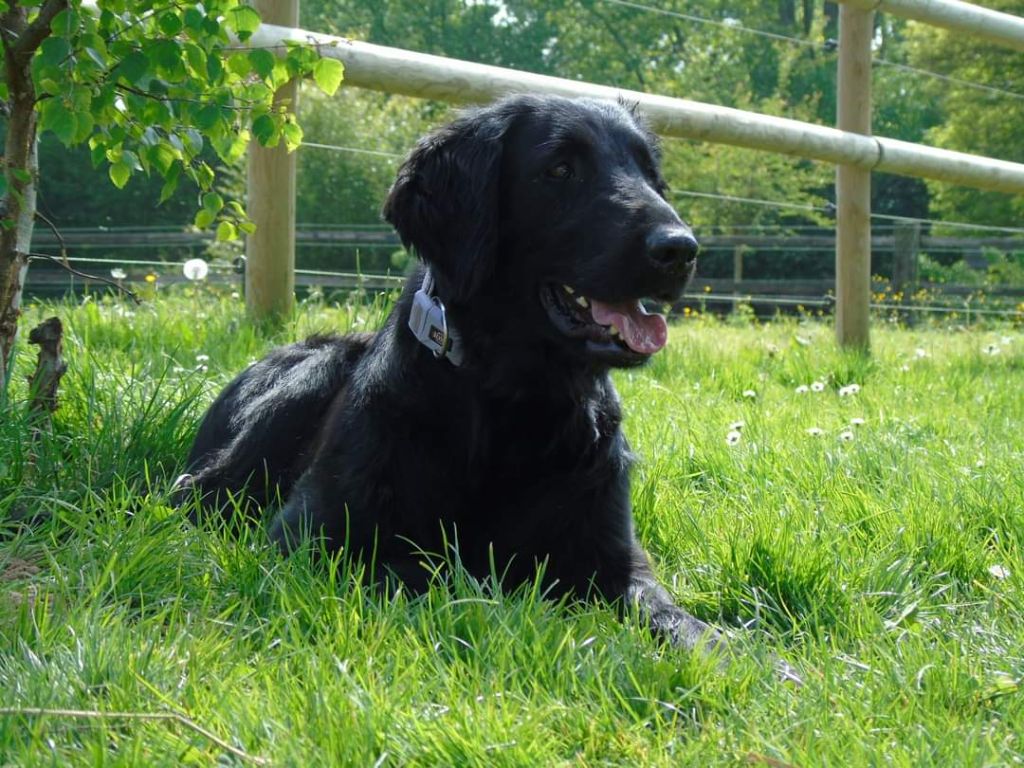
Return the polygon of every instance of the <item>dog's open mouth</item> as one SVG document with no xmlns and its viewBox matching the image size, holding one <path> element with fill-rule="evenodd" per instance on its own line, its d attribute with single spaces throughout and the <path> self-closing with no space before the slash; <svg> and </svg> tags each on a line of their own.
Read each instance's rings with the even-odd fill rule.
<svg viewBox="0 0 1024 768">
<path fill-rule="evenodd" d="M 648 312 L 638 299 L 613 302 L 607 302 L 587 297 L 569 286 L 548 283 L 541 288 L 541 299 L 553 324 L 566 336 L 581 339 L 599 347 L 645 358 L 657 352 L 666 345 L 668 333 L 664 315 Z"/>
</svg>

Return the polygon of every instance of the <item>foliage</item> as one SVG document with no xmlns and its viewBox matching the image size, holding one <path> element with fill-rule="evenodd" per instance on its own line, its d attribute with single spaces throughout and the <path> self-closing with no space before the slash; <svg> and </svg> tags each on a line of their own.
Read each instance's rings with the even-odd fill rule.
<svg viewBox="0 0 1024 768">
<path fill-rule="evenodd" d="M 423 3 L 406 0 L 384 4 L 360 0 L 310 0 L 302 5 L 303 23 L 315 29 L 329 29 L 372 42 L 558 76 L 671 95 L 803 119 L 816 118 L 823 82 L 831 78 L 832 58 L 807 47 L 797 47 L 751 38 L 728 27 L 700 25 L 679 18 L 592 0 L 560 0 L 553 2 L 534 0 L 465 4 L 457 0 Z M 819 204 L 832 176 L 830 169 L 788 157 L 671 140 L 664 145 L 669 183 L 682 189 Z M 812 6 L 780 10 L 779 4 L 760 3 L 744 9 L 743 23 L 798 35 L 821 36 L 828 18 L 815 14 Z M 684 214 L 701 227 L 785 221 L 776 210 L 678 200 Z M 700 14 L 717 20 L 729 19 L 734 4 L 720 1 L 702 4 Z M 430 106 L 421 124 L 437 119 L 437 107 Z M 687 10 L 683 3 L 661 3 L 659 8 Z M 756 163 L 765 172 L 750 174 L 751 163 Z"/>
<path fill-rule="evenodd" d="M 993 249 L 987 249 L 983 252 L 989 266 L 982 270 L 972 268 L 962 259 L 946 264 L 923 253 L 919 257 L 919 272 L 922 280 L 938 283 L 987 286 L 1019 286 L 1024 284 L 1024 252 L 1004 252 Z"/>
<path fill-rule="evenodd" d="M 202 230 L 215 225 L 218 240 L 228 241 L 255 229 L 239 201 L 226 201 L 213 187 L 215 173 L 203 150 L 208 146 L 226 163 L 242 157 L 252 137 L 268 148 L 283 142 L 291 150 L 301 143 L 302 133 L 289 104 L 278 102 L 274 92 L 290 79 L 311 75 L 319 87 L 332 94 L 340 84 L 344 69 L 339 62 L 320 58 L 316 50 L 301 44 L 288 45 L 283 57 L 263 48 L 243 48 L 260 24 L 260 14 L 238 0 L 208 0 L 204 3 L 175 3 L 164 6 L 153 0 L 99 0 L 94 8 L 84 8 L 81 0 L 45 0 L 25 5 L 0 0 L 0 42 L 4 51 L 0 92 L 8 117 L 1 191 L 3 206 L 0 233 L 0 389 L 6 392 L 36 211 L 37 141 L 40 134 L 52 134 L 66 146 L 88 143 L 94 167 L 104 166 L 113 185 L 122 189 L 137 172 L 162 177 L 161 202 L 172 196 L 183 176 L 192 180 L 201 192 L 194 224 Z"/>
<path fill-rule="evenodd" d="M 926 86 L 926 91 L 940 106 L 943 118 L 926 132 L 926 138 L 937 146 L 1017 162 L 1024 162 L 1024 147 L 1020 140 L 1020 127 L 1024 122 L 1024 54 L 999 46 L 985 43 L 974 37 L 914 23 L 907 31 L 907 52 L 910 62 L 916 66 L 940 71 L 953 77 L 994 87 L 1015 93 L 1017 97 L 981 91 L 952 82 L 933 81 Z M 1024 196 L 981 191 L 929 182 L 933 212 L 952 219 L 999 225 L 1017 226 L 1024 217 Z M 990 0 L 985 6 L 1019 16 L 1024 15 L 1024 0 Z"/>
<path fill-rule="evenodd" d="M 421 133 L 426 130 L 421 105 L 415 101 L 356 89 L 346 89 L 333 97 L 310 93 L 302 94 L 302 121 L 311 142 L 357 149 L 364 148 L 375 154 L 328 150 L 310 147 L 303 149 L 298 157 L 296 210 L 299 222 L 323 225 L 383 226 L 380 216 L 380 207 L 393 180 L 399 163 Z M 401 270 L 401 265 L 391 262 L 395 247 L 319 248 L 299 246 L 296 259 L 305 267 L 372 271 Z"/>
<path fill-rule="evenodd" d="M 873 360 L 838 353 L 829 326 L 786 321 L 743 328 L 701 319 L 673 325 L 669 348 L 646 368 L 617 374 L 630 442 L 639 456 L 633 488 L 638 534 L 683 606 L 734 629 L 740 653 L 721 669 L 659 645 L 604 605 L 554 606 L 531 589 L 505 596 L 460 574 L 422 598 L 375 595 L 348 564 L 279 557 L 267 547 L 262 530 L 192 529 L 167 504 L 167 487 L 179 469 L 202 409 L 233 374 L 270 346 L 316 330 L 376 327 L 381 314 L 308 303 L 284 330 L 267 337 L 245 322 L 236 301 L 186 293 L 135 307 L 101 300 L 31 309 L 32 320 L 57 312 L 65 319 L 69 363 L 54 433 L 40 442 L 32 475 L 16 422 L 0 424 L 0 671 L 5 706 L 147 713 L 171 709 L 273 765 L 872 765 L 883 755 L 895 765 L 1002 765 L 1017 758 L 1024 654 L 1024 489 L 1019 479 L 1024 408 L 1017 384 L 1024 361 L 1021 331 L 876 330 Z M 173 723 L 5 715 L 0 718 L 0 752 L 11 765 L 241 764 L 211 741 Z M 796 692 L 772 679 L 768 653 L 780 653 L 801 669 L 807 685 Z M 48 517 L 28 530 L 11 527 L 13 514 Z M 20 360 L 15 395 L 22 396 L 29 360 Z M 744 422 L 735 446 L 724 439 L 736 421 Z M 840 397 L 840 387 L 854 383 L 861 391 Z M 818 381 L 823 391 L 795 392 Z"/>
<path fill-rule="evenodd" d="M 290 79 L 311 74 L 319 85 L 332 94 L 341 82 L 341 63 L 319 58 L 315 50 L 296 44 L 281 59 L 265 49 L 235 49 L 234 39 L 246 41 L 259 26 L 259 13 L 236 0 L 219 0 L 163 6 L 150 0 L 100 0 L 98 15 L 83 9 L 77 0 L 56 16 L 32 63 L 32 75 L 39 94 L 39 131 L 53 133 L 65 146 L 88 143 L 94 167 L 105 166 L 113 186 L 122 189 L 137 172 L 162 177 L 161 202 L 172 196 L 182 176 L 191 179 L 204 194 L 194 223 L 203 228 L 218 222 L 218 237 L 232 239 L 237 229 L 252 231 L 241 205 L 228 206 L 212 189 L 215 172 L 203 150 L 208 145 L 227 164 L 243 156 L 251 137 L 270 148 L 283 141 L 291 150 L 301 143 L 302 132 L 288 104 L 274 104 L 274 91 Z"/>
</svg>

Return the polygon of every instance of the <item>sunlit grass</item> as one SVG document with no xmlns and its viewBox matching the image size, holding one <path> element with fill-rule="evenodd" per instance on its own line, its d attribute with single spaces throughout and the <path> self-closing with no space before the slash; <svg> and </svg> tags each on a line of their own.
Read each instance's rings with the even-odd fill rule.
<svg viewBox="0 0 1024 768">
<path fill-rule="evenodd" d="M 364 587 L 358 564 L 278 558 L 255 530 L 240 534 L 190 528 L 167 506 L 166 489 L 181 465 L 198 418 L 221 385 L 269 347 L 318 330 L 364 328 L 380 322 L 386 306 L 305 304 L 286 328 L 268 335 L 247 324 L 236 299 L 204 293 L 160 298 L 138 307 L 102 301 L 31 309 L 28 323 L 54 311 L 65 321 L 68 370 L 53 435 L 26 447 L 26 425 L 13 413 L 0 428 L 0 610 L 0 705 L 114 712 L 177 711 L 242 751 L 277 765 L 777 765 L 997 765 L 1020 761 L 1024 662 L 1024 481 L 1024 336 L 1017 330 L 875 330 L 872 357 L 837 352 L 828 326 L 789 320 L 754 326 L 696 319 L 673 327 L 670 348 L 645 369 L 617 374 L 630 442 L 640 457 L 632 487 L 639 535 L 678 600 L 698 615 L 735 630 L 740 656 L 724 671 L 656 643 L 603 606 L 552 606 L 530 585 L 509 596 L 455 572 L 450 586 L 418 599 L 379 596 Z M 18 765 L 119 765 L 243 764 L 198 732 L 174 723 L 0 715 L 0 763 Z M 801 691 L 778 684 L 765 661 L 773 651 L 789 659 L 806 678 Z M 13 398 L 22 397 L 33 354 L 22 351 Z"/>
</svg>

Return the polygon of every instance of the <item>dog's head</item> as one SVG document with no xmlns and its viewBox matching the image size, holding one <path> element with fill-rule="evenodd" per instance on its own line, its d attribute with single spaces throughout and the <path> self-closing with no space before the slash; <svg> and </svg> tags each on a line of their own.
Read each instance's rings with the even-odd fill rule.
<svg viewBox="0 0 1024 768">
<path fill-rule="evenodd" d="M 634 111 L 621 104 L 587 99 L 517 96 L 465 114 L 452 123 L 421 140 L 401 168 L 383 209 L 385 218 L 395 226 L 404 243 L 432 267 L 442 299 L 452 307 L 488 306 L 487 315 L 508 317 L 509 330 L 557 345 L 571 357 L 593 363 L 626 366 L 642 363 L 666 344 L 667 328 L 663 316 L 647 313 L 640 303 L 645 297 L 668 303 L 678 298 L 694 270 L 698 243 L 666 199 L 656 140 Z"/>
</svg>

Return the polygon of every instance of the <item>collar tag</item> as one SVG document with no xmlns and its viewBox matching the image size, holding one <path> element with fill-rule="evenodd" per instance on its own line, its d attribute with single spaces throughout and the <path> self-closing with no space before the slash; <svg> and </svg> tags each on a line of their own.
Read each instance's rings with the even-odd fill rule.
<svg viewBox="0 0 1024 768">
<path fill-rule="evenodd" d="M 433 278 L 428 268 L 420 289 L 415 292 L 410 312 L 409 327 L 418 341 L 432 352 L 437 359 L 446 358 L 454 365 L 458 366 L 461 362 L 461 357 L 455 348 L 454 339 L 448 327 L 445 305 L 438 297 L 430 295 L 433 289 Z"/>
</svg>

